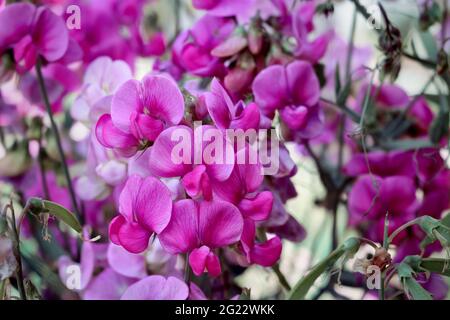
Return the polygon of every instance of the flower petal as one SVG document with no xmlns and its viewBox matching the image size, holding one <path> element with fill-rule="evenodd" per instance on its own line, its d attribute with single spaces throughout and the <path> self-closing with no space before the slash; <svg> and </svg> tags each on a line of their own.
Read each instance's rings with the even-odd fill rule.
<svg viewBox="0 0 450 320">
<path fill-rule="evenodd" d="M 147 274 L 145 261 L 145 257 L 140 254 L 134 254 L 129 252 L 122 247 L 111 243 L 108 247 L 107 256 L 109 266 L 116 272 L 124 276 L 132 278 L 144 278 Z"/>
<path fill-rule="evenodd" d="M 165 250 L 172 254 L 183 253 L 189 252 L 198 246 L 198 209 L 193 200 L 185 199 L 174 203 L 171 220 L 167 227 L 158 236 L 161 243 Z"/>
<path fill-rule="evenodd" d="M 137 195 L 134 209 L 137 219 L 141 225 L 158 234 L 168 225 L 171 216 L 172 206 L 171 191 L 159 180 L 150 176 L 143 180 Z"/>
<path fill-rule="evenodd" d="M 148 246 L 149 239 L 151 235 L 151 233 L 137 224 L 138 223 L 133 223 L 127 222 L 122 225 L 119 230 L 118 235 L 119 241 L 122 246 L 127 250 L 132 253 L 140 253 L 146 250 Z"/>
<path fill-rule="evenodd" d="M 184 98 L 175 82 L 167 77 L 163 76 L 147 75 L 142 81 L 144 99 L 145 101 L 143 107 L 148 109 L 151 115 L 156 118 L 160 119 L 172 125 L 176 125 L 182 120 L 184 113 Z"/>
<path fill-rule="evenodd" d="M 121 298 L 121 300 L 186 300 L 189 294 L 189 288 L 183 281 L 173 277 L 164 278 L 163 276 L 153 275 L 139 281 L 129 287 L 124 293 Z"/>
<path fill-rule="evenodd" d="M 208 202 L 203 200 L 200 204 L 199 221 L 199 235 L 201 242 L 211 248 L 215 248 L 229 245 L 238 241 L 241 235 L 243 227 L 243 219 L 241 214 L 235 206 L 229 203 L 222 201 L 214 201 Z"/>
</svg>

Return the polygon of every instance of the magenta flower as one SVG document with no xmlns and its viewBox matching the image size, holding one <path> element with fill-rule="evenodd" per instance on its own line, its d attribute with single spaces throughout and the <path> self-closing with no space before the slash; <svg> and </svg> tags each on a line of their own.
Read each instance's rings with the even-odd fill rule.
<svg viewBox="0 0 450 320">
<path fill-rule="evenodd" d="M 267 220 L 271 212 L 273 203 L 273 194 L 269 191 L 258 191 L 263 181 L 262 168 L 261 164 L 237 164 L 236 162 L 233 171 L 228 179 L 222 182 L 213 181 L 213 188 L 214 194 L 220 198 L 233 203 L 240 211 L 244 219 L 244 226 L 241 238 L 241 243 L 243 251 L 246 256 L 248 263 L 257 263 L 264 266 L 271 266 L 279 259 L 281 252 L 281 242 L 279 238 L 275 237 L 263 243 L 255 243 L 256 222 Z M 238 159 L 246 154 L 247 150 L 242 148 L 236 155 Z"/>
<path fill-rule="evenodd" d="M 182 177 L 182 183 L 188 195 L 194 198 L 202 196 L 209 201 L 212 197 L 211 180 L 224 181 L 230 176 L 234 166 L 234 152 L 231 143 L 226 140 L 225 135 L 214 127 L 205 125 L 196 128 L 194 132 L 191 128 L 184 126 L 177 126 L 166 129 L 158 136 L 150 150 L 150 171 L 155 175 L 168 178 L 175 177 Z M 214 157 L 205 151 L 210 147 L 215 145 L 210 140 L 205 138 L 211 133 L 217 139 L 221 139 L 220 147 L 218 151 L 224 153 L 220 156 Z M 182 155 L 181 159 L 174 159 L 174 153 L 178 155 L 176 151 L 177 147 L 181 143 L 186 147 L 184 151 L 179 150 Z"/>
<path fill-rule="evenodd" d="M 83 300 L 119 300 L 123 294 L 129 286 L 136 282 L 135 278 L 126 277 L 116 272 L 112 268 L 107 268 L 105 269 L 95 277 L 94 277 L 86 288 L 83 293 Z"/>
<path fill-rule="evenodd" d="M 147 249 L 150 236 L 155 233 L 157 234 L 161 233 L 170 221 L 172 206 L 171 194 L 168 188 L 160 181 L 153 177 L 148 177 L 144 179 L 136 175 L 132 175 L 128 180 L 120 195 L 119 202 L 119 209 L 120 215 L 114 218 L 111 222 L 109 229 L 109 234 L 111 241 L 115 244 L 120 245 L 130 252 L 135 253 L 140 253 Z"/>
<path fill-rule="evenodd" d="M 267 117 L 272 118 L 278 109 L 281 118 L 285 124 L 302 138 L 310 138 L 320 133 L 322 125 L 319 115 L 320 84 L 311 65 L 304 61 L 295 61 L 286 66 L 278 65 L 270 66 L 259 73 L 256 77 L 252 86 L 256 102 Z"/>
<path fill-rule="evenodd" d="M 114 149 L 124 156 L 128 157 L 136 153 L 137 150 L 146 147 L 149 141 L 154 141 L 159 134 L 163 131 L 166 126 L 179 124 L 184 114 L 184 102 L 183 97 L 175 82 L 167 77 L 159 75 L 147 75 L 141 82 L 134 80 L 130 80 L 121 85 L 113 97 L 111 108 L 111 115 L 105 114 L 98 120 L 96 128 L 96 135 L 100 143 L 105 147 Z"/>
<path fill-rule="evenodd" d="M 243 221 L 242 216 L 238 209 L 230 203 L 222 201 L 211 201 L 213 202 L 202 201 L 199 203 L 189 199 L 176 202 L 173 208 L 172 217 L 168 226 L 159 236 L 160 241 L 163 247 L 171 254 L 189 253 L 189 263 L 195 275 L 201 275 L 206 269 L 211 276 L 216 276 L 221 273 L 221 269 L 219 259 L 213 250 L 217 248 L 228 246 L 239 241 L 243 228 Z"/>
<path fill-rule="evenodd" d="M 232 102 L 231 98 L 226 91 L 221 85 L 217 79 L 213 79 L 211 86 L 211 92 L 206 92 L 203 97 L 208 111 L 216 126 L 220 129 L 240 129 L 244 130 L 251 129 L 257 129 L 259 126 L 260 114 L 258 106 L 254 103 L 250 103 L 246 107 L 243 101 L 239 101 L 236 105 Z"/>
<path fill-rule="evenodd" d="M 413 179 L 405 176 L 392 176 L 384 178 L 374 175 L 365 174 L 358 177 L 349 194 L 348 203 L 348 207 L 350 214 L 350 225 L 364 225 L 364 221 L 372 221 L 376 224 L 371 226 L 369 232 L 372 240 L 382 242 L 383 237 L 384 219 L 387 212 L 389 215 L 389 231 L 391 232 L 404 223 L 415 218 L 415 214 L 419 204 L 416 198 L 416 187 Z"/>
<path fill-rule="evenodd" d="M 85 72 L 83 79 L 83 85 L 81 93 L 76 99 L 70 111 L 72 116 L 76 119 L 85 123 L 96 122 L 101 115 L 105 113 L 110 113 L 111 97 L 123 83 L 132 78 L 132 71 L 126 62 L 119 60 L 113 60 L 108 57 L 104 56 L 96 59 L 90 63 Z"/>
<path fill-rule="evenodd" d="M 14 57 L 17 63 L 17 71 L 24 72 L 33 67 L 39 55 L 43 56 L 48 61 L 53 62 L 63 57 L 68 47 L 69 41 L 68 32 L 64 24 L 63 20 L 46 7 L 37 7 L 28 3 L 14 3 L 3 8 L 0 12 L 0 24 L 2 27 L 0 31 L 0 54 L 9 48 L 14 48 Z"/>
<path fill-rule="evenodd" d="M 214 17 L 209 15 L 205 15 L 196 23 L 192 29 L 180 33 L 173 45 L 172 52 L 172 58 L 174 63 L 182 69 L 195 75 L 204 77 L 213 76 L 221 77 L 226 74 L 226 69 L 222 61 L 218 58 L 211 55 L 211 51 L 228 37 L 234 29 L 235 25 L 231 19 Z"/>
<path fill-rule="evenodd" d="M 390 152 L 374 151 L 367 154 L 359 153 L 353 155 L 352 157 L 343 169 L 344 173 L 349 176 L 356 177 L 359 175 L 371 173 L 382 177 L 386 177 L 396 175 L 404 175 L 412 178 L 416 176 L 416 172 L 413 161 L 413 153 L 406 151 L 394 151 Z"/>
<path fill-rule="evenodd" d="M 181 280 L 174 277 L 170 277 L 166 278 L 158 275 L 154 275 L 143 279 L 131 285 L 122 295 L 121 300 L 186 300 L 189 295 L 189 287 Z"/>
<path fill-rule="evenodd" d="M 328 45 L 332 38 L 333 34 L 332 32 L 327 32 L 319 36 L 312 41 L 309 40 L 309 34 L 313 29 L 313 19 L 317 4 L 312 1 L 302 4 L 293 15 L 292 20 L 294 36 L 297 42 L 297 47 L 294 54 L 299 58 L 310 61 L 312 63 L 316 63 L 319 59 L 323 57 L 326 52 Z"/>
<path fill-rule="evenodd" d="M 237 0 L 191 0 L 194 8 L 202 10 L 207 10 L 209 15 L 220 17 L 236 17 L 240 23 L 247 23 L 255 14 L 257 11 L 264 19 L 277 12 L 277 4 L 272 0 L 247 0 L 243 1 Z"/>
</svg>

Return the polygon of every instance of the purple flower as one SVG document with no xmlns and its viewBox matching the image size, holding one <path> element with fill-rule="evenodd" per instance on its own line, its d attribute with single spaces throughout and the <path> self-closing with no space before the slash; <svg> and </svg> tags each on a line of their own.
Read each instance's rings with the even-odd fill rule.
<svg viewBox="0 0 450 320">
<path fill-rule="evenodd" d="M 260 72 L 256 77 L 252 86 L 256 103 L 260 106 L 263 113 L 269 118 L 273 118 L 275 111 L 278 110 L 282 121 L 292 130 L 302 138 L 310 138 L 320 133 L 322 126 L 321 120 L 319 118 L 319 110 L 320 86 L 319 81 L 312 67 L 308 62 L 302 61 L 295 61 L 286 66 L 278 65 L 270 66 Z"/>
<path fill-rule="evenodd" d="M 131 285 L 122 295 L 121 300 L 186 300 L 189 295 L 189 287 L 181 280 L 174 277 L 170 277 L 166 278 L 158 275 L 154 275 L 143 279 Z"/>
<path fill-rule="evenodd" d="M 147 75 L 141 82 L 134 80 L 129 80 L 121 85 L 113 97 L 111 108 L 111 115 L 107 114 L 103 115 L 98 121 L 96 127 L 96 135 L 99 141 L 103 146 L 114 149 L 124 156 L 130 156 L 136 153 L 137 150 L 146 146 L 147 142 L 155 140 L 165 127 L 178 124 L 182 120 L 184 112 L 184 102 L 183 97 L 175 82 L 167 77 L 159 75 Z"/>
<path fill-rule="evenodd" d="M 309 34 L 313 29 L 313 19 L 317 5 L 313 2 L 307 2 L 298 7 L 294 14 L 292 19 L 294 36 L 297 42 L 297 46 L 294 54 L 299 58 L 310 61 L 312 63 L 316 63 L 319 59 L 323 57 L 326 52 L 328 44 L 332 38 L 334 32 L 327 32 L 319 36 L 311 42 L 308 38 Z"/>
<path fill-rule="evenodd" d="M 189 253 L 189 263 L 195 275 L 201 275 L 206 269 L 212 276 L 216 276 L 221 273 L 221 269 L 219 260 L 213 250 L 217 248 L 228 246 L 239 241 L 243 228 L 243 219 L 241 214 L 237 208 L 228 202 L 220 201 L 202 201 L 199 203 L 189 199 L 177 201 L 173 207 L 172 217 L 168 226 L 159 236 L 162 245 L 170 254 Z"/>
<path fill-rule="evenodd" d="M 171 194 L 168 188 L 160 181 L 153 177 L 148 177 L 144 179 L 136 175 L 132 175 L 128 180 L 120 195 L 119 204 L 119 209 L 120 215 L 114 218 L 111 222 L 109 229 L 109 234 L 111 241 L 115 244 L 120 245 L 130 252 L 135 253 L 140 253 L 147 249 L 150 236 L 155 233 L 160 234 L 168 224 L 171 216 L 172 204 Z"/>
<path fill-rule="evenodd" d="M 222 77 L 226 73 L 226 69 L 222 61 L 218 58 L 211 55 L 211 51 L 231 34 L 235 26 L 234 22 L 230 19 L 214 17 L 209 15 L 205 15 L 196 23 L 192 29 L 180 33 L 173 45 L 172 52 L 172 58 L 174 63 L 181 68 L 192 74 L 203 77 L 214 76 Z"/>
<path fill-rule="evenodd" d="M 376 225 L 370 225 L 369 231 L 371 240 L 383 242 L 384 219 L 387 212 L 389 215 L 389 232 L 391 232 L 401 225 L 415 218 L 415 213 L 419 205 L 416 196 L 416 187 L 413 179 L 405 176 L 392 176 L 384 178 L 374 175 L 365 174 L 358 177 L 349 194 L 348 203 L 348 207 L 350 214 L 350 224 L 364 226 L 364 221 L 372 221 Z"/>
<path fill-rule="evenodd" d="M 344 173 L 349 176 L 356 177 L 370 172 L 381 177 L 386 177 L 396 175 L 402 175 L 414 178 L 416 174 L 413 159 L 413 153 L 406 151 L 394 151 L 390 152 L 374 151 L 367 154 L 359 153 L 353 155 L 352 157 L 343 169 Z"/>
<path fill-rule="evenodd" d="M 212 197 L 211 180 L 222 181 L 226 180 L 230 175 L 234 166 L 234 152 L 231 143 L 227 141 L 225 135 L 215 127 L 206 125 L 197 127 L 194 132 L 191 128 L 184 126 L 177 126 L 168 128 L 161 133 L 156 140 L 150 150 L 150 171 L 155 175 L 168 178 L 175 177 L 182 177 L 182 183 L 188 195 L 194 198 L 202 196 L 209 201 Z M 219 145 L 218 153 L 222 151 L 223 156 L 218 156 L 214 157 L 206 152 L 210 147 L 214 147 L 218 140 L 223 141 Z M 184 146 L 183 150 L 178 150 L 182 155 L 179 161 L 175 161 L 174 156 L 179 144 Z M 215 137 L 211 143 L 211 136 Z"/>
<path fill-rule="evenodd" d="M 3 8 L 0 12 L 0 24 L 2 27 L 0 31 L 0 54 L 9 48 L 14 48 L 14 58 L 18 64 L 17 69 L 21 72 L 26 71 L 33 67 L 36 62 L 38 55 L 42 56 L 48 61 L 53 62 L 63 57 L 68 47 L 69 41 L 68 32 L 64 24 L 63 20 L 46 7 L 37 7 L 28 3 L 14 3 Z"/>
<path fill-rule="evenodd" d="M 239 101 L 238 103 L 234 104 L 225 89 L 221 85 L 217 79 L 213 79 L 211 86 L 211 91 L 204 94 L 204 100 L 209 113 L 215 124 L 220 129 L 240 129 L 244 130 L 251 129 L 257 129 L 259 126 L 260 114 L 258 106 L 254 103 L 250 103 L 246 107 L 243 101 Z"/>
</svg>

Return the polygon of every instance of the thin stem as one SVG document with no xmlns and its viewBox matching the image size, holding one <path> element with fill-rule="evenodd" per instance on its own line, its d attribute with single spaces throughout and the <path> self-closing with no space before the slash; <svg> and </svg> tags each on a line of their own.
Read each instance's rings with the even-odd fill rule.
<svg viewBox="0 0 450 320">
<path fill-rule="evenodd" d="M 393 239 L 401 232 L 409 227 L 410 227 L 418 223 L 419 223 L 422 218 L 421 216 L 410 221 L 396 229 L 389 237 L 388 239 L 388 243 L 392 243 Z"/>
<path fill-rule="evenodd" d="M 56 142 L 64 173 L 68 187 L 72 205 L 75 214 L 80 221 L 82 221 L 79 211 L 73 186 L 65 155 L 63 150 L 60 135 L 56 123 L 54 119 L 49 100 L 41 68 L 41 60 L 39 57 L 36 66 L 36 72 L 41 93 L 47 112 L 49 116 L 53 133 L 55 137 Z"/>
<path fill-rule="evenodd" d="M 24 279 L 22 261 L 21 257 L 20 242 L 20 238 L 16 223 L 15 211 L 13 207 L 12 200 L 10 201 L 9 207 L 12 217 L 12 229 L 15 241 L 14 251 L 18 266 L 17 267 L 16 276 L 18 289 L 22 300 L 27 300 L 24 283 Z M 23 211 L 23 215 L 28 211 L 28 207 L 26 206 Z"/>
<path fill-rule="evenodd" d="M 44 193 L 45 199 L 50 200 L 50 196 L 47 179 L 45 171 L 45 167 L 43 161 L 43 154 L 44 150 L 42 147 L 42 128 L 39 137 L 38 142 L 39 146 L 38 155 L 38 161 L 41 178 L 41 182 Z"/>
<path fill-rule="evenodd" d="M 189 283 L 190 281 L 190 271 L 189 258 L 189 254 L 188 252 L 185 256 L 185 264 L 184 279 L 186 283 Z"/>
<path fill-rule="evenodd" d="M 277 276 L 280 283 L 285 290 L 289 291 L 291 290 L 291 286 L 289 284 L 287 280 L 281 271 L 279 267 L 279 265 L 278 263 L 274 265 L 273 264 L 272 269 Z"/>
</svg>

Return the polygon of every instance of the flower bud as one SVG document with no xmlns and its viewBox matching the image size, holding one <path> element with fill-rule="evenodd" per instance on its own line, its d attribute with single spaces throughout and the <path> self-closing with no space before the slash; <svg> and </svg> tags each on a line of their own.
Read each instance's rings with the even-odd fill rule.
<svg viewBox="0 0 450 320">
<path fill-rule="evenodd" d="M 252 19 L 249 29 L 248 36 L 248 46 L 250 51 L 253 55 L 257 55 L 258 54 L 262 51 L 264 44 L 265 39 L 265 35 L 264 30 L 262 26 L 262 22 L 260 18 L 256 17 Z"/>
</svg>

